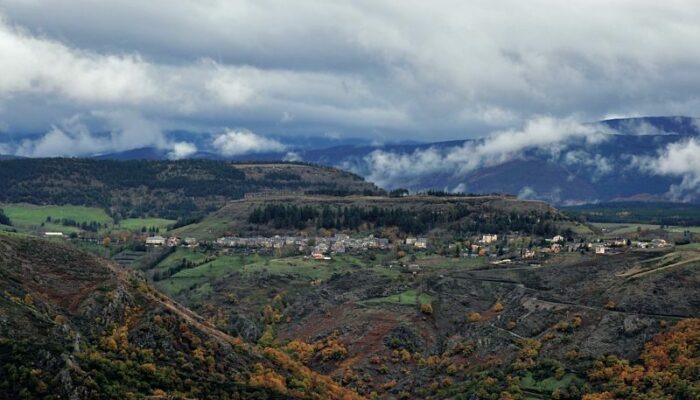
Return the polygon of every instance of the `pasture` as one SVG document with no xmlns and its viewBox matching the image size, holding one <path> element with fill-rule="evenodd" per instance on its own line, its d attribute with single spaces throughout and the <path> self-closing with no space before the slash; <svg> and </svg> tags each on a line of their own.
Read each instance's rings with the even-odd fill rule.
<svg viewBox="0 0 700 400">
<path fill-rule="evenodd" d="M 119 222 L 119 224 L 115 226 L 115 229 L 122 229 L 132 231 L 139 231 L 143 228 L 149 228 L 154 227 L 160 229 L 161 231 L 165 231 L 177 221 L 173 220 L 157 218 L 128 218 L 130 219 L 125 219 Z"/>
</svg>

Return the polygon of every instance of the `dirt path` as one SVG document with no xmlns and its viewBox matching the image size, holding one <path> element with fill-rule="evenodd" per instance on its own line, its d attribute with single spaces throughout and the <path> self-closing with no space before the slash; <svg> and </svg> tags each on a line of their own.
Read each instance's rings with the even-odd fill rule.
<svg viewBox="0 0 700 400">
<path fill-rule="evenodd" d="M 663 271 L 669 269 L 687 265 L 693 263 L 700 262 L 700 256 L 695 258 L 691 259 L 660 267 L 654 269 L 648 270 L 643 271 L 629 275 L 627 275 L 627 279 L 636 279 L 657 272 Z"/>
<path fill-rule="evenodd" d="M 529 339 L 525 337 L 513 332 L 499 327 L 492 323 L 488 325 L 489 326 L 501 332 L 506 333 L 518 339 Z"/>
<path fill-rule="evenodd" d="M 602 308 L 583 305 L 569 302 L 550 300 L 545 300 L 537 298 L 533 298 L 532 301 L 543 304 L 565 306 L 595 311 L 610 313 L 651 317 L 655 318 L 676 319 L 682 319 L 693 318 L 693 316 L 655 313 L 643 313 Z"/>
<path fill-rule="evenodd" d="M 534 297 L 533 300 L 545 304 L 573 307 L 595 311 L 632 315 L 644 316 L 656 318 L 677 319 L 681 319 L 694 318 L 694 316 L 658 313 L 645 313 L 617 310 L 612 310 L 600 307 L 588 306 L 570 302 L 554 300 L 544 300 Z M 505 284 L 512 285 L 523 288 L 532 293 L 537 294 L 542 293 L 536 289 L 527 287 L 522 283 L 515 281 L 486 278 L 481 278 L 470 276 L 455 276 L 453 275 L 449 278 L 460 280 L 479 281 L 484 282 Z M 678 264 L 685 264 L 700 261 L 700 258 L 693 259 L 670 265 L 651 271 L 644 272 L 644 274 L 654 272 L 663 269 L 680 266 Z"/>
<path fill-rule="evenodd" d="M 152 296 L 152 299 L 178 315 L 186 321 L 205 333 L 233 346 L 240 346 L 243 342 L 215 328 L 206 322 L 200 321 L 202 317 L 194 313 L 188 309 L 181 306 L 164 301 L 161 300 L 155 296 Z"/>
<path fill-rule="evenodd" d="M 166 297 L 158 292 L 154 293 L 144 293 L 148 298 L 167 309 L 171 311 L 198 329 L 208 334 L 232 345 L 239 345 L 240 341 L 208 324 L 202 317 L 183 306 L 178 304 L 173 300 Z M 129 281 L 133 276 L 133 272 L 126 269 L 112 262 L 106 264 L 117 276 L 125 285 L 130 285 Z M 162 296 L 169 300 L 163 300 Z"/>
</svg>

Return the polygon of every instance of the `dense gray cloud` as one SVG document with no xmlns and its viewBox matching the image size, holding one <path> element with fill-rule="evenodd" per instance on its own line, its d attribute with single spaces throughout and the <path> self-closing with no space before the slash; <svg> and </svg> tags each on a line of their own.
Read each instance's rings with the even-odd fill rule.
<svg viewBox="0 0 700 400">
<path fill-rule="evenodd" d="M 42 142 L 28 142 L 17 151 L 27 154 L 54 154 L 65 148 L 103 151 L 119 144 L 120 137 L 94 140 L 79 131 L 60 127 L 77 115 L 130 115 L 157 126 L 157 131 L 182 128 L 214 132 L 237 126 L 263 135 L 328 134 L 359 136 L 380 141 L 405 139 L 434 140 L 473 137 L 516 128 L 545 115 L 557 120 L 591 121 L 610 116 L 693 114 L 700 105 L 700 53 L 693 51 L 700 36 L 700 5 L 690 0 L 653 1 L 649 0 L 591 1 L 402 1 L 374 0 L 343 2 L 294 1 L 188 1 L 0 0 L 0 129 L 9 132 L 46 132 Z M 127 131 L 113 126 L 113 116 L 83 122 L 90 131 Z M 153 143 L 169 148 L 171 140 L 147 135 Z M 498 153 L 507 154 L 509 144 L 493 140 L 492 146 L 507 146 Z M 75 146 L 59 145 L 65 140 Z"/>
</svg>

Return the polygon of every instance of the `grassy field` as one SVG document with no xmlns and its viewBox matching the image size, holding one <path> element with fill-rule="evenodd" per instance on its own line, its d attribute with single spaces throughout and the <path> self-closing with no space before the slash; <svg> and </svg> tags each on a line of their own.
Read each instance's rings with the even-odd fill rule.
<svg viewBox="0 0 700 400">
<path fill-rule="evenodd" d="M 207 255 L 198 251 L 191 249 L 182 248 L 178 248 L 176 251 L 170 254 L 163 260 L 157 265 L 157 269 L 166 269 L 176 265 L 184 259 L 194 263 L 199 263 L 203 261 L 207 258 Z"/>
<path fill-rule="evenodd" d="M 49 216 L 53 219 L 70 219 L 79 223 L 95 221 L 102 224 L 107 223 L 111 223 L 112 219 L 102 209 L 98 208 L 66 205 L 67 206 L 41 206 L 26 204 L 6 204 L 1 206 L 6 214 L 17 227 L 34 227 L 39 226 L 46 221 Z M 47 224 L 51 227 L 64 232 L 69 231 L 69 227 L 65 227 L 59 224 Z"/>
<path fill-rule="evenodd" d="M 637 231 L 638 229 L 643 230 L 655 230 L 661 227 L 658 225 L 645 224 L 625 223 L 592 223 L 592 225 L 602 230 L 604 234 L 622 234 L 633 233 Z"/>
<path fill-rule="evenodd" d="M 201 222 L 181 227 L 173 231 L 176 236 L 185 237 L 193 237 L 202 240 L 210 240 L 221 236 L 225 232 L 226 232 L 229 226 L 229 220 L 227 219 L 209 216 L 202 220 Z"/>
<path fill-rule="evenodd" d="M 605 234 L 619 234 L 619 235 L 637 232 L 638 229 L 643 230 L 656 230 L 661 229 L 661 225 L 631 223 L 594 223 L 591 225 L 603 230 Z M 685 227 L 683 226 L 665 226 L 664 230 L 675 233 L 681 233 L 687 231 L 694 233 L 700 233 L 700 227 L 696 226 Z"/>
<path fill-rule="evenodd" d="M 537 382 L 530 372 L 529 373 L 521 379 L 520 386 L 524 389 L 532 390 L 537 392 L 546 393 L 550 393 L 557 389 L 562 389 L 568 387 L 573 381 L 577 379 L 575 375 L 569 374 L 564 375 L 560 381 L 553 377 L 550 377 Z"/>
<path fill-rule="evenodd" d="M 103 228 L 98 232 L 105 233 L 116 230 L 140 231 L 144 226 L 148 228 L 155 227 L 160 228 L 162 232 L 177 221 L 157 218 L 132 218 L 123 220 L 114 227 L 112 218 L 101 208 L 68 205 L 58 206 L 51 205 L 42 206 L 27 204 L 4 204 L 0 206 L 11 220 L 16 229 L 26 231 L 32 231 L 40 228 L 44 231 L 54 231 L 66 233 L 81 232 L 80 228 L 72 226 L 65 226 L 60 223 L 46 222 L 48 216 L 53 220 L 66 219 L 81 223 L 97 222 L 101 224 L 107 224 L 108 228 Z"/>
<path fill-rule="evenodd" d="M 692 243 L 685 245 L 677 246 L 677 250 L 685 250 L 700 251 L 700 243 Z"/>
<path fill-rule="evenodd" d="M 421 266 L 422 268 L 433 271 L 440 270 L 476 269 L 487 265 L 489 260 L 485 257 L 469 258 L 450 258 L 437 255 L 427 255 L 421 254 L 416 258 L 415 263 Z M 414 263 L 409 259 L 407 258 L 401 261 L 407 263 Z"/>
<path fill-rule="evenodd" d="M 185 269 L 170 277 L 158 283 L 158 287 L 170 295 L 174 295 L 193 286 L 214 281 L 230 272 L 241 271 L 245 265 L 250 264 L 264 263 L 265 258 L 261 256 L 256 255 L 252 256 L 220 256 L 209 262 L 207 262 L 194 268 Z M 158 265 L 158 269 L 167 268 L 174 265 L 184 258 L 194 262 L 200 262 L 206 259 L 206 255 L 181 249 L 169 256 Z"/>
<path fill-rule="evenodd" d="M 115 228 L 119 228 L 127 230 L 136 231 L 140 230 L 144 227 L 149 228 L 154 227 L 158 228 L 162 231 L 166 231 L 168 227 L 173 225 L 176 221 L 172 220 L 156 218 L 129 218 L 121 221 Z"/>
<path fill-rule="evenodd" d="M 571 231 L 578 235 L 592 235 L 595 233 L 586 225 L 578 222 L 572 221 L 565 221 L 557 224 L 558 228 L 562 230 L 571 229 Z"/>
<path fill-rule="evenodd" d="M 270 256 L 252 255 L 226 255 L 214 256 L 183 249 L 179 249 L 165 259 L 158 265 L 157 269 L 165 269 L 175 265 L 185 258 L 196 263 L 215 256 L 215 258 L 196 267 L 183 270 L 172 276 L 158 283 L 158 287 L 171 295 L 175 295 L 181 291 L 190 288 L 194 285 L 202 285 L 224 278 L 228 273 L 237 272 L 248 274 L 263 272 L 278 275 L 289 275 L 308 282 L 319 279 L 326 280 L 334 274 L 357 270 L 362 270 L 394 278 L 400 275 L 400 271 L 377 265 L 369 264 L 357 257 L 350 255 L 344 255 L 335 257 L 331 260 L 320 261 L 300 256 L 281 258 L 274 258 Z"/>
<path fill-rule="evenodd" d="M 207 262 L 197 267 L 184 270 L 173 276 L 177 279 L 186 279 L 199 278 L 216 279 L 230 272 L 242 270 L 245 265 L 252 264 L 257 264 L 263 262 L 264 258 L 256 255 L 256 256 L 241 257 L 237 256 L 221 256 L 209 262 Z"/>
<path fill-rule="evenodd" d="M 395 304 L 414 305 L 418 305 L 422 304 L 431 303 L 432 299 L 430 295 L 421 292 L 420 294 L 415 290 L 411 289 L 401 293 L 381 298 L 372 299 L 364 301 L 363 303 L 368 304 L 390 303 Z"/>
<path fill-rule="evenodd" d="M 321 261 L 300 256 L 277 259 L 272 259 L 265 262 L 248 265 L 244 268 L 244 272 L 252 273 L 257 272 L 266 271 L 273 274 L 290 274 L 302 278 L 311 280 L 316 279 L 327 279 L 335 273 L 339 273 L 347 271 L 354 267 L 357 268 L 363 268 L 366 266 L 363 262 L 356 258 L 351 256 L 340 256 L 330 260 Z"/>
</svg>

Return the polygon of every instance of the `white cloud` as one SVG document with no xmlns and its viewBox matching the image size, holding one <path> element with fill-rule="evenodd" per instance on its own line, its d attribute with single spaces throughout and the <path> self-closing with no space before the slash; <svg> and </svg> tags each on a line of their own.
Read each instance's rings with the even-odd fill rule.
<svg viewBox="0 0 700 400">
<path fill-rule="evenodd" d="M 538 195 L 536 191 L 532 188 L 528 186 L 524 186 L 519 192 L 517 196 L 518 198 L 523 199 L 531 200 L 534 199 L 538 199 Z"/>
<path fill-rule="evenodd" d="M 445 149 L 434 147 L 419 149 L 411 153 L 397 153 L 380 150 L 375 150 L 357 163 L 347 163 L 342 166 L 364 175 L 370 180 L 388 188 L 415 185 L 425 177 L 437 173 L 462 176 L 480 167 L 497 165 L 520 156 L 526 150 L 535 149 L 559 155 L 573 140 L 591 145 L 601 143 L 613 131 L 603 126 L 595 124 L 582 124 L 570 118 L 560 119 L 549 117 L 539 117 L 527 122 L 522 129 L 499 131 L 483 140 L 467 142 L 462 146 Z M 607 168 L 600 159 L 602 171 Z"/>
<path fill-rule="evenodd" d="M 467 189 L 466 185 L 464 183 L 460 183 L 450 191 L 453 193 L 465 193 Z"/>
<path fill-rule="evenodd" d="M 642 169 L 652 174 L 678 177 L 682 178 L 681 182 L 671 186 L 668 193 L 671 199 L 678 201 L 689 201 L 700 195 L 700 140 L 693 138 L 686 141 L 668 144 L 656 157 L 638 157 L 633 162 Z"/>
<path fill-rule="evenodd" d="M 253 97 L 255 92 L 248 81 L 242 76 L 241 71 L 234 71 L 221 68 L 217 68 L 216 73 L 214 73 L 210 80 L 205 83 L 206 90 L 217 98 L 226 106 L 241 106 L 247 104 Z"/>
<path fill-rule="evenodd" d="M 287 152 L 283 159 L 285 161 L 295 162 L 298 161 L 303 161 L 303 159 L 301 155 L 297 152 Z"/>
<path fill-rule="evenodd" d="M 592 154 L 583 150 L 573 150 L 565 153 L 562 160 L 564 164 L 571 166 L 581 166 L 589 168 L 593 171 L 590 179 L 594 182 L 602 177 L 612 173 L 614 169 L 613 166 L 614 162 L 605 157 L 600 154 Z"/>
<path fill-rule="evenodd" d="M 173 142 L 172 145 L 172 150 L 168 154 L 168 158 L 177 160 L 191 156 L 197 152 L 197 148 L 194 144 L 186 142 Z"/>
<path fill-rule="evenodd" d="M 233 156 L 253 153 L 272 152 L 280 152 L 285 150 L 286 148 L 283 144 L 273 139 L 267 138 L 246 130 L 228 130 L 228 131 L 216 137 L 212 144 L 222 155 Z"/>
<path fill-rule="evenodd" d="M 51 157 L 67 155 L 89 155 L 110 150 L 110 143 L 107 137 L 98 138 L 92 135 L 85 126 L 80 124 L 60 127 L 53 127 L 50 131 L 40 138 L 35 140 L 26 140 L 22 141 L 16 153 L 21 156 L 42 157 Z"/>
<path fill-rule="evenodd" d="M 89 156 L 102 153 L 115 152 L 144 147 L 167 147 L 167 142 L 160 128 L 157 124 L 131 112 L 113 111 L 115 112 L 95 112 L 87 115 L 79 114 L 62 121 L 59 125 L 53 127 L 45 134 L 37 139 L 23 139 L 15 151 L 15 155 L 36 157 L 73 156 Z M 105 133 L 94 133 L 87 125 L 94 119 L 101 120 L 101 124 L 110 130 Z"/>
</svg>

